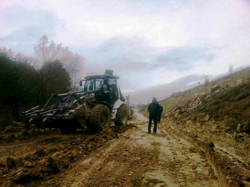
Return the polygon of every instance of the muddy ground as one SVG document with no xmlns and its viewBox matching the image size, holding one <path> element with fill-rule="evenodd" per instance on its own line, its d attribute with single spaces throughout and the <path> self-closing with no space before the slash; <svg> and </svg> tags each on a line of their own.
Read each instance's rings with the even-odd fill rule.
<svg viewBox="0 0 250 187">
<path fill-rule="evenodd" d="M 174 134 L 185 139 L 200 149 L 212 165 L 218 178 L 219 186 L 239 186 L 241 187 L 250 186 L 250 68 L 237 72 L 213 81 L 205 85 L 200 85 L 192 89 L 177 93 L 166 99 L 160 102 L 164 109 L 162 117 L 165 124 L 165 128 L 170 134 Z M 148 115 L 147 106 L 144 106 L 139 109 L 146 117 Z"/>
<path fill-rule="evenodd" d="M 250 68 L 243 71 L 212 82 L 207 85 L 201 85 L 194 88 L 177 94 L 160 102 L 164 109 L 157 134 L 147 134 L 147 127 L 148 119 L 143 116 L 149 115 L 145 107 L 139 109 L 143 115 L 135 112 L 135 117 L 125 126 L 120 127 L 112 126 L 97 134 L 93 134 L 87 130 L 80 130 L 73 134 L 63 136 L 58 130 L 39 132 L 34 127 L 29 131 L 24 131 L 23 123 L 15 123 L 0 132 L 0 185 L 5 187 L 12 186 L 88 186 L 108 186 L 141 186 L 176 187 L 184 186 L 195 187 L 205 186 L 210 187 L 250 187 L 250 81 Z"/>
<path fill-rule="evenodd" d="M 1 160 L 0 165 L 1 169 L 0 178 L 0 182 L 1 186 L 167 186 L 171 187 L 184 186 L 190 186 L 194 187 L 205 186 L 213 187 L 218 185 L 217 177 L 212 167 L 202 152 L 184 139 L 168 132 L 165 128 L 165 122 L 159 123 L 159 130 L 157 134 L 147 134 L 147 119 L 140 114 L 136 113 L 136 117 L 126 126 L 122 127 L 117 127 L 113 126 L 98 134 L 92 134 L 86 130 L 69 135 L 62 135 L 57 131 L 36 132 L 22 133 L 17 136 L 18 132 L 9 132 L 9 138 L 4 142 L 2 137 L 0 149 Z M 19 131 L 13 128 L 12 131 Z M 16 136 L 14 140 L 12 136 Z"/>
</svg>

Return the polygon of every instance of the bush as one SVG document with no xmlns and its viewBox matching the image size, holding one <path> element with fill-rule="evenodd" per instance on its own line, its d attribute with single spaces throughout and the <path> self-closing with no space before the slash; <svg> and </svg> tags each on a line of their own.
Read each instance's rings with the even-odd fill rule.
<svg viewBox="0 0 250 187">
<path fill-rule="evenodd" d="M 12 125 L 12 121 L 13 121 L 12 117 L 9 113 L 5 113 L 1 112 L 0 119 L 0 131 L 4 130 L 6 127 Z"/>
<path fill-rule="evenodd" d="M 37 70 L 29 64 L 25 62 L 21 62 L 15 61 L 11 59 L 5 54 L 0 52 L 0 107 L 6 110 L 8 106 L 10 109 L 11 107 L 12 115 L 16 121 L 19 121 L 20 111 L 20 107 L 24 110 L 33 106 L 34 105 L 43 105 L 51 94 L 56 93 L 64 92 L 68 92 L 70 88 L 70 77 L 67 71 L 63 67 L 60 61 L 48 62 L 44 64 L 40 70 Z M 12 117 L 9 115 L 0 117 L 0 129 L 7 126 L 12 121 Z"/>
</svg>

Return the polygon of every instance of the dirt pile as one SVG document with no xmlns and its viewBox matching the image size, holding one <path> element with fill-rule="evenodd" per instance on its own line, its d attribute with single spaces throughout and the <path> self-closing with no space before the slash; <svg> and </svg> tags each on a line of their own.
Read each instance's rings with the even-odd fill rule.
<svg viewBox="0 0 250 187">
<path fill-rule="evenodd" d="M 1 157 L 0 162 L 1 173 L 0 174 L 0 185 L 5 186 L 25 185 L 32 186 L 36 186 L 40 183 L 51 179 L 56 175 L 63 172 L 72 167 L 74 163 L 90 154 L 93 151 L 101 147 L 111 140 L 118 138 L 120 134 L 135 126 L 130 124 L 128 125 L 119 127 L 113 126 L 97 134 L 92 134 L 86 130 L 86 131 L 68 135 L 61 135 L 59 132 L 55 131 L 38 132 L 34 130 L 25 133 L 28 134 L 22 136 L 27 138 L 18 139 L 19 135 L 20 134 L 11 128 L 7 128 L 8 130 L 4 132 L 5 136 L 2 140 L 4 143 L 0 150 Z M 9 139 L 3 139 L 11 135 L 14 136 L 10 143 Z"/>
<path fill-rule="evenodd" d="M 83 185 L 86 186 L 122 186 L 120 185 L 127 186 L 142 186 L 143 174 L 149 169 L 149 165 L 146 163 L 156 162 L 157 158 L 157 151 L 147 150 L 137 146 L 133 146 L 134 142 L 128 141 L 123 142 L 125 143 L 122 146 L 120 145 L 109 154 L 106 160 L 107 165 L 103 165 L 96 168 L 96 171 L 94 175 L 92 175 L 91 179 Z M 125 169 L 127 171 L 122 171 Z"/>
</svg>

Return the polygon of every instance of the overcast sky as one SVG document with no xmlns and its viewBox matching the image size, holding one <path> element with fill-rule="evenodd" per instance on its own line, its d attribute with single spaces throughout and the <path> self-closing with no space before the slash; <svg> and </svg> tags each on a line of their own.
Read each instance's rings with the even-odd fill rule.
<svg viewBox="0 0 250 187">
<path fill-rule="evenodd" d="M 42 35 L 47 35 L 49 39 L 68 47 L 71 51 L 79 53 L 85 58 L 85 74 L 96 73 L 103 73 L 105 69 L 113 69 L 115 74 L 119 76 L 122 90 L 127 94 L 134 95 L 133 102 L 146 101 L 157 93 L 150 91 L 149 87 L 161 85 L 172 85 L 173 81 L 178 86 L 165 91 L 167 97 L 170 92 L 178 91 L 200 81 L 204 82 L 204 75 L 215 77 L 228 71 L 230 64 L 236 68 L 250 65 L 250 0 L 244 0 L 127 0 L 29 0 L 0 0 L 0 47 L 10 48 L 15 52 L 20 52 L 27 55 L 34 55 L 33 47 Z M 164 94 L 157 96 L 162 100 Z M 139 95 L 134 93 L 143 94 L 143 98 Z"/>
</svg>

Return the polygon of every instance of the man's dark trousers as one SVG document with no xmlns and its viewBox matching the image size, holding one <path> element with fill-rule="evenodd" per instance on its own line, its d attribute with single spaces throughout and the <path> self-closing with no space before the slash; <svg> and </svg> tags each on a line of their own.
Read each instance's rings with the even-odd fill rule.
<svg viewBox="0 0 250 187">
<path fill-rule="evenodd" d="M 156 133 L 157 131 L 157 126 L 158 116 L 157 115 L 155 116 L 149 116 L 149 123 L 148 128 L 148 132 L 151 133 L 151 129 L 152 121 L 153 119 L 154 125 L 153 132 Z"/>
</svg>

